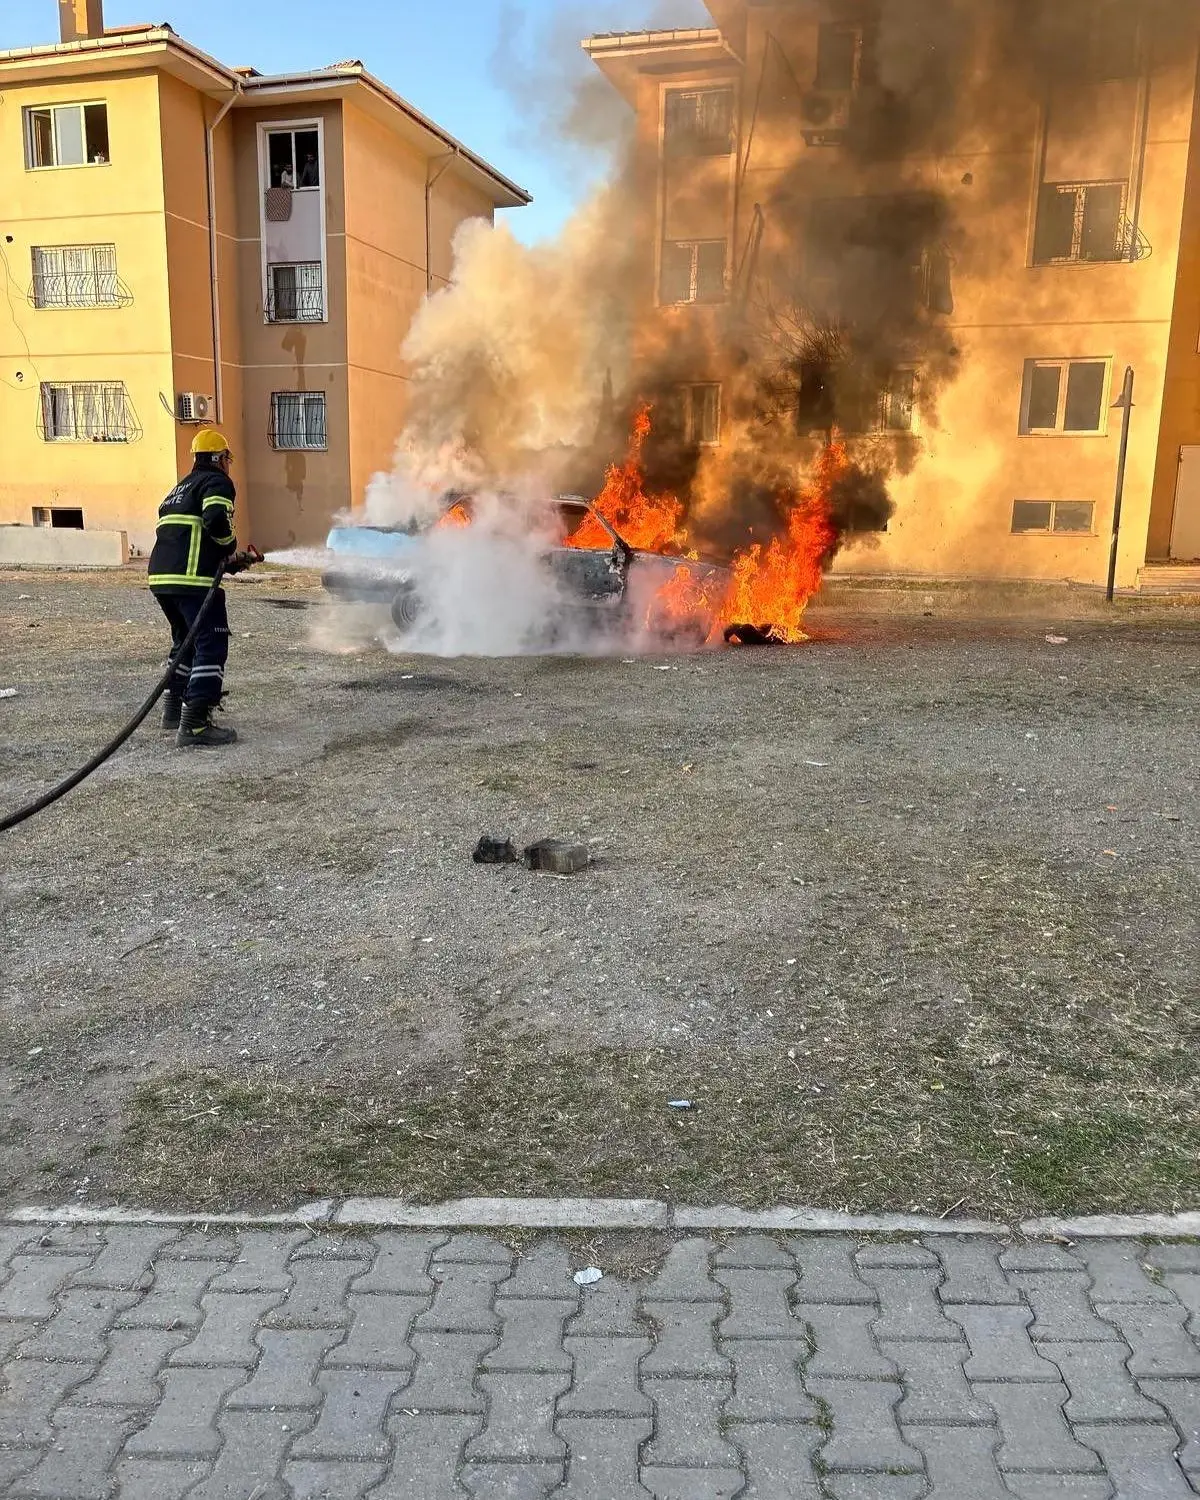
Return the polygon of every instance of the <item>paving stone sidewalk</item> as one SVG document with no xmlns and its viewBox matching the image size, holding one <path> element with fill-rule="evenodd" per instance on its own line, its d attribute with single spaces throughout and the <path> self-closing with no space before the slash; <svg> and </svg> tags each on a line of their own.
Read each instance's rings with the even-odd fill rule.
<svg viewBox="0 0 1200 1500">
<path fill-rule="evenodd" d="M 1200 1245 L 1094 1241 L 1071 1247 L 948 1237 L 870 1243 L 838 1235 L 681 1239 L 645 1279 L 576 1286 L 566 1250 L 545 1235 L 515 1254 L 498 1240 L 470 1233 L 239 1231 L 128 1227 L 0 1226 L 0 1494 L 49 1500 L 359 1500 L 635 1500 L 1175 1500 L 1200 1491 Z"/>
</svg>

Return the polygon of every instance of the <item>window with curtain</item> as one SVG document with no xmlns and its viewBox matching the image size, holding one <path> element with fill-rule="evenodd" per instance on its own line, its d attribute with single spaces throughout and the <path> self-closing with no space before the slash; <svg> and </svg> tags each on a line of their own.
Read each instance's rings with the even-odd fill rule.
<svg viewBox="0 0 1200 1500">
<path fill-rule="evenodd" d="M 119 306 L 125 300 L 118 283 L 115 245 L 84 245 L 80 246 L 35 246 L 32 251 L 33 267 L 33 302 L 37 308 L 104 307 Z"/>
<path fill-rule="evenodd" d="M 93 442 L 129 442 L 141 434 L 124 386 L 122 382 L 43 382 L 40 389 L 41 401 L 39 428 L 44 441 Z"/>
<path fill-rule="evenodd" d="M 269 266 L 268 319 L 272 322 L 298 322 L 323 321 L 325 314 L 322 275 L 322 268 L 320 262 L 289 264 L 278 264 Z"/>
</svg>

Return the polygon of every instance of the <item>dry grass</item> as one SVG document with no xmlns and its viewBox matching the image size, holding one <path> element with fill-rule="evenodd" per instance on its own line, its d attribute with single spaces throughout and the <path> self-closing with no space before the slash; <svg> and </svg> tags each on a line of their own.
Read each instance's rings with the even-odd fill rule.
<svg viewBox="0 0 1200 1500">
<path fill-rule="evenodd" d="M 1071 1056 L 1055 1050 L 1054 1028 L 1029 1021 L 1020 1035 L 995 1036 L 1000 1056 L 973 1057 L 973 1044 L 929 1026 L 888 1037 L 877 1016 L 874 1039 L 830 1032 L 808 1045 L 630 1053 L 614 1049 L 554 1057 L 530 1036 L 469 1035 L 462 1058 L 401 1080 L 354 1073 L 306 1086 L 261 1072 L 237 1079 L 186 1073 L 143 1086 L 133 1097 L 121 1149 L 121 1173 L 134 1197 L 217 1206 L 237 1201 L 272 1203 L 310 1194 L 383 1193 L 425 1202 L 472 1194 L 642 1196 L 697 1203 L 731 1201 L 750 1208 L 793 1202 L 844 1208 L 1018 1217 L 1032 1212 L 1172 1209 L 1194 1201 L 1200 1186 L 1200 1114 L 1194 1077 L 1179 1047 L 1127 1029 L 1123 1046 L 1098 1024 Z M 691 1111 L 671 1110 L 669 1100 L 694 1100 Z"/>
</svg>

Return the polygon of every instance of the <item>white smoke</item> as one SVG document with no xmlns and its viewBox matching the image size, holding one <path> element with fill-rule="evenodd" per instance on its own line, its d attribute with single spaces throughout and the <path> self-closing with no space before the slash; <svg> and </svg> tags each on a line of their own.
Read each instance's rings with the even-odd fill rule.
<svg viewBox="0 0 1200 1500">
<path fill-rule="evenodd" d="M 408 571 L 415 604 L 415 622 L 394 642 L 396 649 L 444 657 L 522 655 L 554 648 L 559 624 L 568 616 L 569 608 L 548 565 L 545 553 L 553 541 L 547 505 L 534 495 L 484 493 L 473 496 L 473 520 L 469 526 L 444 526 L 424 535 L 416 548 Z"/>
<path fill-rule="evenodd" d="M 402 350 L 412 369 L 412 396 L 401 447 L 420 479 L 435 468 L 457 468 L 468 482 L 507 487 L 534 472 L 551 483 L 562 460 L 593 441 L 608 378 L 623 384 L 628 353 L 628 261 L 632 240 L 615 191 L 605 189 L 579 211 L 555 242 L 530 247 L 520 244 L 506 226 L 468 220 L 456 234 L 453 282 L 423 305 Z"/>
</svg>

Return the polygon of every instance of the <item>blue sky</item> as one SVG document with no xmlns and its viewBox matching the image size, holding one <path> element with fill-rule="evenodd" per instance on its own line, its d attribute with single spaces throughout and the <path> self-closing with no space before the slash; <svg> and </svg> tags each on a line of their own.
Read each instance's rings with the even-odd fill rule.
<svg viewBox="0 0 1200 1500">
<path fill-rule="evenodd" d="M 711 24 L 700 0 L 445 0 L 439 6 L 420 0 L 290 0 L 286 6 L 270 6 L 250 0 L 105 0 L 105 22 L 110 26 L 165 20 L 194 44 L 231 65 L 250 64 L 265 72 L 310 68 L 353 57 L 536 196 L 534 207 L 508 215 L 514 230 L 526 241 L 552 234 L 604 168 L 604 155 L 567 142 L 553 120 L 570 76 L 587 76 L 591 66 L 576 44 L 589 32 L 637 28 L 647 24 Z M 56 0 L 1 0 L 0 48 L 57 40 Z"/>
</svg>

